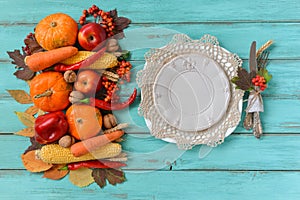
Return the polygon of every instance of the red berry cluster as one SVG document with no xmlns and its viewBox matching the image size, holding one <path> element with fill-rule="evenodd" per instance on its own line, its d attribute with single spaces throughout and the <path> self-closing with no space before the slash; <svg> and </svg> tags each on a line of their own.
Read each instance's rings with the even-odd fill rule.
<svg viewBox="0 0 300 200">
<path fill-rule="evenodd" d="M 32 53 L 30 50 L 30 49 L 27 42 L 25 41 L 29 39 L 31 40 L 35 40 L 35 37 L 33 33 L 29 33 L 24 40 L 24 42 L 26 46 L 24 47 L 22 47 L 22 49 L 24 52 L 25 53 L 28 55 L 31 55 Z"/>
<path fill-rule="evenodd" d="M 117 83 L 114 82 L 109 80 L 107 77 L 103 76 L 102 75 L 101 82 L 103 86 L 106 90 L 106 95 L 104 99 L 104 101 L 108 102 L 112 100 L 114 101 L 118 101 L 119 99 L 119 98 L 116 93 L 119 89 Z"/>
<path fill-rule="evenodd" d="M 255 75 L 257 76 L 252 79 L 252 83 L 256 86 L 260 87 L 260 90 L 263 91 L 267 88 L 266 81 L 264 77 L 259 75 Z"/>
<path fill-rule="evenodd" d="M 126 80 L 124 81 L 130 82 L 130 77 L 131 73 L 130 71 L 132 67 L 131 63 L 128 61 L 123 60 L 119 62 L 119 66 L 121 66 L 117 69 L 117 73 L 121 79 Z"/>
<path fill-rule="evenodd" d="M 87 10 L 83 10 L 83 13 L 79 20 L 79 22 L 82 26 L 83 25 L 86 23 L 86 18 L 90 16 L 93 16 L 96 22 L 98 18 L 98 23 L 105 29 L 108 37 L 110 37 L 114 35 L 113 31 L 115 27 L 115 24 L 112 17 L 111 17 L 109 12 L 105 12 L 95 5 L 93 5 Z"/>
</svg>

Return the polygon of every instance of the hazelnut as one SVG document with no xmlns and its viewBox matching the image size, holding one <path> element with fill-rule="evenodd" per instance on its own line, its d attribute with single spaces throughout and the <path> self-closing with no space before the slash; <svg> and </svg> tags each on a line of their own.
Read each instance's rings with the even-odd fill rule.
<svg viewBox="0 0 300 200">
<path fill-rule="evenodd" d="M 64 80 L 68 83 L 72 83 L 76 81 L 76 77 L 77 77 L 76 73 L 72 70 L 68 70 L 64 72 Z"/>
<path fill-rule="evenodd" d="M 59 143 L 60 146 L 66 148 L 70 147 L 71 145 L 75 143 L 75 140 L 72 136 L 68 135 L 64 135 L 66 136 L 61 137 L 58 143 Z"/>
<path fill-rule="evenodd" d="M 108 114 L 104 116 L 103 119 L 103 126 L 107 129 L 109 129 L 115 127 L 117 125 L 117 121 L 114 115 L 112 114 Z"/>
</svg>

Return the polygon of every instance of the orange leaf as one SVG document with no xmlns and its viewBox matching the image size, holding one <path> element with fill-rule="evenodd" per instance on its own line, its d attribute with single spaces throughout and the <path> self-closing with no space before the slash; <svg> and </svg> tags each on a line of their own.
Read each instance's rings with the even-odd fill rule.
<svg viewBox="0 0 300 200">
<path fill-rule="evenodd" d="M 31 106 L 24 112 L 31 115 L 32 115 L 32 116 L 38 113 L 39 109 L 39 108 L 34 105 L 32 106 Z"/>
<path fill-rule="evenodd" d="M 31 115 L 27 113 L 23 112 L 18 112 L 16 111 L 15 113 L 19 119 L 24 125 L 28 127 L 32 127 L 34 126 L 35 118 Z"/>
<path fill-rule="evenodd" d="M 29 104 L 33 103 L 31 98 L 29 94 L 23 90 L 7 90 L 7 93 L 8 91 L 10 95 L 18 102 L 22 104 Z"/>
<path fill-rule="evenodd" d="M 58 180 L 66 176 L 69 172 L 69 170 L 62 170 L 60 169 L 66 165 L 62 164 L 56 164 L 58 165 L 53 165 L 49 170 L 45 171 L 43 177 L 46 178 L 54 180 Z"/>
<path fill-rule="evenodd" d="M 35 134 L 34 128 L 32 127 L 27 127 L 29 128 L 25 128 L 15 133 L 17 135 L 28 137 L 33 137 Z"/>
<path fill-rule="evenodd" d="M 51 168 L 54 165 L 46 163 L 41 160 L 37 159 L 35 153 L 36 151 L 34 150 L 32 151 L 30 151 L 25 154 L 22 154 L 21 157 L 23 164 L 26 169 L 31 172 L 40 172 L 45 171 Z"/>
</svg>

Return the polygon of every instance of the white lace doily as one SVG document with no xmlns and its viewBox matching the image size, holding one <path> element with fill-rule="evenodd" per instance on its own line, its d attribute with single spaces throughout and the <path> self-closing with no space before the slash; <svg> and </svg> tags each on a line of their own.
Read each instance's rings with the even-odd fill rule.
<svg viewBox="0 0 300 200">
<path fill-rule="evenodd" d="M 142 92 L 142 98 L 139 109 L 139 114 L 151 122 L 151 134 L 157 138 L 169 138 L 175 141 L 179 149 L 189 149 L 198 144 L 205 144 L 214 147 L 223 142 L 226 134 L 227 130 L 237 126 L 241 117 L 241 113 L 239 105 L 243 97 L 244 92 L 235 88 L 235 86 L 230 82 L 231 78 L 237 76 L 237 68 L 242 65 L 242 60 L 236 55 L 229 52 L 220 46 L 216 38 L 210 35 L 204 35 L 200 40 L 193 40 L 183 34 L 176 34 L 168 45 L 158 49 L 152 49 L 145 54 L 146 63 L 144 69 L 138 72 L 137 77 L 137 82 Z M 187 54 L 198 54 L 199 56 L 208 58 L 218 64 L 221 69 L 223 69 L 228 79 L 230 92 L 230 99 L 227 106 L 226 112 L 215 122 L 207 128 L 203 130 L 183 130 L 169 123 L 162 115 L 155 102 L 156 94 L 154 94 L 154 89 L 158 75 L 167 64 L 172 60 L 177 57 Z"/>
</svg>

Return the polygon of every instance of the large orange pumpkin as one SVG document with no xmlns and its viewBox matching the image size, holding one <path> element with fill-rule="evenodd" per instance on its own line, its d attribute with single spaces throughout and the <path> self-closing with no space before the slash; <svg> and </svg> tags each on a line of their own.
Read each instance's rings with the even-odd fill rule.
<svg viewBox="0 0 300 200">
<path fill-rule="evenodd" d="M 76 22 L 73 18 L 66 14 L 62 13 L 55 13 L 50 15 L 49 15 L 41 20 L 37 25 L 35 29 L 35 37 L 37 41 L 44 49 L 48 50 L 55 49 L 61 47 L 67 46 L 71 46 L 75 44 L 77 37 L 78 30 L 78 26 Z"/>
<path fill-rule="evenodd" d="M 44 72 L 34 77 L 30 82 L 30 95 L 34 104 L 43 111 L 50 112 L 56 111 L 63 110 L 70 104 L 69 99 L 69 95 L 72 90 L 72 86 L 65 81 L 62 74 L 58 72 L 48 71 L 50 72 Z"/>
</svg>

